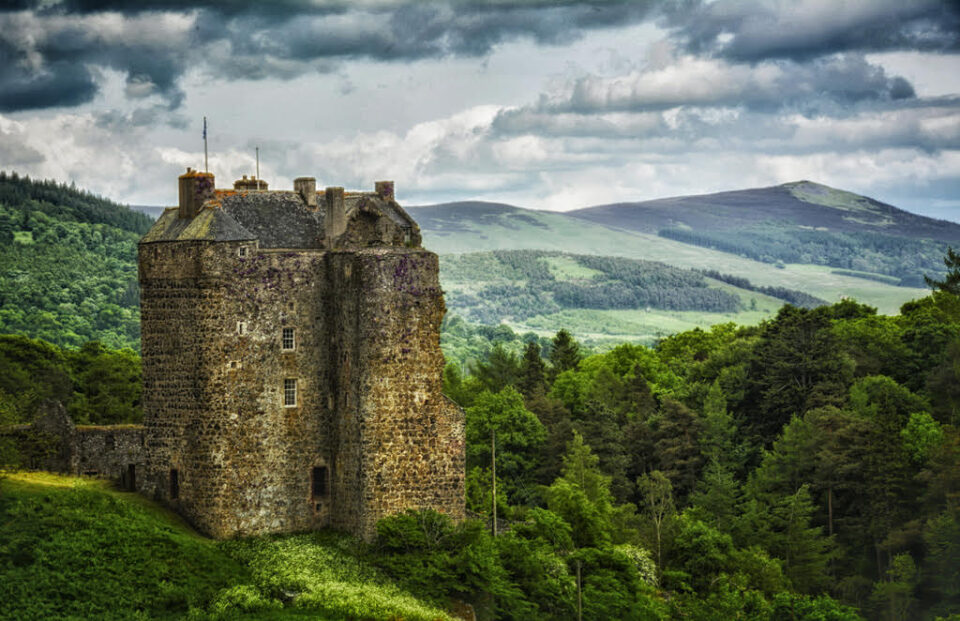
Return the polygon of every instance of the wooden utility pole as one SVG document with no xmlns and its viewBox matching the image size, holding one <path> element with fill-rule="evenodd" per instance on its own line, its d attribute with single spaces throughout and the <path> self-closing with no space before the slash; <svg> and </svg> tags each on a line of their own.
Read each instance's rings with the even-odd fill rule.
<svg viewBox="0 0 960 621">
<path fill-rule="evenodd" d="M 582 591 L 581 568 L 581 561 L 577 559 L 577 617 L 578 621 L 582 621 Z"/>
<path fill-rule="evenodd" d="M 496 486 L 496 462 L 495 439 L 495 429 L 491 429 L 491 442 L 492 464 L 492 533 L 495 538 L 497 535 L 497 519 Z"/>
</svg>

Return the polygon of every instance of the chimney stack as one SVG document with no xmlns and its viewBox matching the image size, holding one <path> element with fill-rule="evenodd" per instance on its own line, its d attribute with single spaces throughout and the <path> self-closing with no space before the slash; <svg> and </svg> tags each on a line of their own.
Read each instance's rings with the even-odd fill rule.
<svg viewBox="0 0 960 621">
<path fill-rule="evenodd" d="M 308 208 L 317 209 L 316 179 L 312 177 L 301 177 L 294 180 L 294 189 L 303 199 Z"/>
<path fill-rule="evenodd" d="M 197 215 L 204 202 L 214 197 L 215 180 L 213 173 L 195 171 L 188 167 L 187 172 L 179 177 L 179 201 L 178 218 L 192 218 Z"/>
<path fill-rule="evenodd" d="M 375 193 L 385 200 L 394 200 L 395 193 L 394 190 L 394 181 L 377 181 L 375 184 Z"/>
<path fill-rule="evenodd" d="M 326 207 L 325 226 L 328 248 L 332 246 L 336 239 L 346 231 L 346 219 L 343 187 L 327 187 L 325 190 L 325 203 Z"/>
</svg>

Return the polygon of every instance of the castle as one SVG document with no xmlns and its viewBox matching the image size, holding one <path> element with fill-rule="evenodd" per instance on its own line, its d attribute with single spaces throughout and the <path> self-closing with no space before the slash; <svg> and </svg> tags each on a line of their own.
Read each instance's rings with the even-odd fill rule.
<svg viewBox="0 0 960 621">
<path fill-rule="evenodd" d="M 144 464 L 136 474 L 136 488 L 172 506 L 200 530 L 215 537 L 310 530 L 328 525 L 369 539 L 379 518 L 407 508 L 432 508 L 458 518 L 464 514 L 464 435 L 462 411 L 441 393 L 443 360 L 439 345 L 439 328 L 445 309 L 438 281 L 438 257 L 422 248 L 418 226 L 394 199 L 393 182 L 377 182 L 375 192 L 345 192 L 340 186 L 317 191 L 314 178 L 298 178 L 290 191 L 269 191 L 262 180 L 241 178 L 231 190 L 215 189 L 213 175 L 189 170 L 179 178 L 179 206 L 167 209 L 139 244 L 144 402 Z"/>
<path fill-rule="evenodd" d="M 438 281 L 438 257 L 422 248 L 418 226 L 394 199 L 393 182 L 377 182 L 375 192 L 346 192 L 339 186 L 318 192 L 313 178 L 298 178 L 291 191 L 269 191 L 263 180 L 242 178 L 229 190 L 215 189 L 213 175 L 189 170 L 179 177 L 179 206 L 167 209 L 139 243 L 144 425 L 74 427 L 61 404 L 47 403 L 33 429 L 57 440 L 56 449 L 37 467 L 112 478 L 175 509 L 202 532 L 217 538 L 310 530 L 329 526 L 370 539 L 380 518 L 408 508 L 433 508 L 456 519 L 464 517 L 464 423 L 462 411 L 440 392 L 443 363 L 438 334 L 445 307 Z"/>
</svg>

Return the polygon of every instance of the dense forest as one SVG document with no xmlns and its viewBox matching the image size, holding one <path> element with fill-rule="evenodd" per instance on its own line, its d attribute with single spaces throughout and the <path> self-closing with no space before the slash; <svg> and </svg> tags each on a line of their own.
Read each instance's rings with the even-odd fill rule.
<svg viewBox="0 0 960 621">
<path fill-rule="evenodd" d="M 149 217 L 74 188 L 48 181 L 35 181 L 0 171 L 0 331 L 24 334 L 61 345 L 80 346 L 86 341 L 97 340 L 114 347 L 139 347 L 139 292 L 137 284 L 136 247 L 139 237 L 152 225 Z"/>
<path fill-rule="evenodd" d="M 661 237 L 736 254 L 767 263 L 797 263 L 823 265 L 849 270 L 848 275 L 869 278 L 870 273 L 895 277 L 894 284 L 912 287 L 923 286 L 923 274 L 943 272 L 939 261 L 946 251 L 946 244 L 930 240 L 910 238 L 874 232 L 860 231 L 841 232 L 814 230 L 802 230 L 780 227 L 771 224 L 733 230 L 695 231 L 687 228 L 667 227 L 658 231 Z"/>
<path fill-rule="evenodd" d="M 41 402 L 49 398 L 64 403 L 75 424 L 111 424 L 140 422 L 142 414 L 140 400 L 142 379 L 140 356 L 131 349 L 112 350 L 95 341 L 91 341 L 76 349 L 62 348 L 44 341 L 19 335 L 0 335 L 0 425 L 27 423 L 32 421 Z"/>
</svg>

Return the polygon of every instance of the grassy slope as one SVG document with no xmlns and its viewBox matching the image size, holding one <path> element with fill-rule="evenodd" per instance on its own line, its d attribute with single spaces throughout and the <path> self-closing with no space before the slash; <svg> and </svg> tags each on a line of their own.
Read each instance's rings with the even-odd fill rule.
<svg viewBox="0 0 960 621">
<path fill-rule="evenodd" d="M 465 216 L 458 219 L 455 212 L 444 218 L 429 218 L 430 212 L 439 213 L 440 207 L 411 208 L 411 214 L 421 222 L 425 247 L 442 254 L 531 248 L 652 260 L 686 268 L 710 269 L 745 277 L 758 286 L 781 286 L 806 292 L 831 302 L 839 301 L 844 295 L 877 307 L 881 313 L 896 314 L 904 302 L 927 294 L 926 290 L 900 287 L 833 273 L 830 267 L 806 265 L 788 265 L 783 269 L 728 253 L 698 247 L 644 233 L 634 233 L 611 228 L 557 213 L 530 211 L 507 207 L 500 209 L 496 215 L 475 219 Z M 737 315 L 736 322 L 752 323 L 749 315 Z M 446 223 L 447 229 L 436 227 Z"/>
<path fill-rule="evenodd" d="M 259 538 L 217 543 L 195 533 L 175 515 L 136 494 L 114 491 L 103 481 L 38 473 L 18 473 L 3 481 L 0 506 L 0 619 L 119 619 L 144 618 L 239 619 L 448 619 L 444 612 L 417 599 L 390 583 L 357 554 L 362 547 L 351 538 L 331 533 Z"/>
<path fill-rule="evenodd" d="M 531 317 L 524 320 L 505 320 L 504 322 L 519 333 L 531 331 L 549 337 L 560 327 L 564 327 L 594 346 L 627 341 L 651 344 L 657 339 L 679 331 L 733 321 L 742 324 L 754 324 L 774 315 L 783 304 L 782 300 L 766 295 L 742 289 L 707 277 L 709 285 L 740 297 L 744 310 L 740 312 L 677 311 L 657 309 L 618 310 L 572 309 Z M 506 273 L 507 268 L 490 255 L 469 255 L 471 262 L 468 267 L 460 261 L 454 266 L 453 256 L 445 254 L 441 261 L 441 275 L 445 291 L 481 295 L 484 288 L 493 284 L 525 284 L 519 275 Z M 554 256 L 541 258 L 558 281 L 573 281 L 590 278 L 601 272 L 579 265 L 572 256 Z"/>
</svg>

